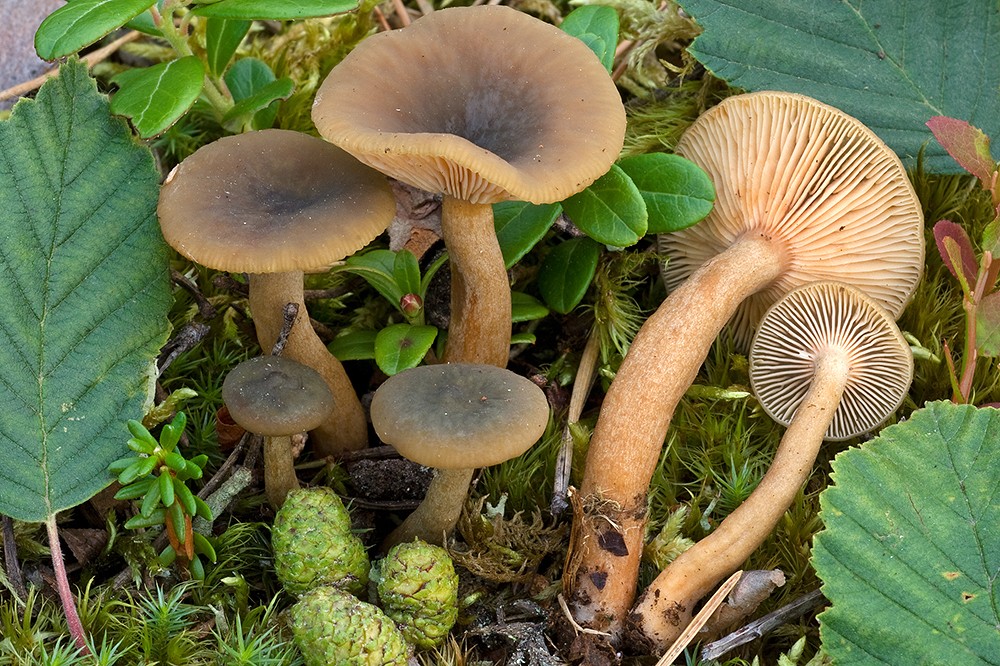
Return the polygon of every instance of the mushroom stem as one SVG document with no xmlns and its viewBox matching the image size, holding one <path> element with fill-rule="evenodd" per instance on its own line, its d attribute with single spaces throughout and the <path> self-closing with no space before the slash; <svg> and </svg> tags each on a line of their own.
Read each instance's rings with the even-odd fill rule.
<svg viewBox="0 0 1000 666">
<path fill-rule="evenodd" d="M 309 321 L 303 295 L 303 274 L 300 270 L 269 274 L 250 274 L 249 300 L 260 346 L 266 352 L 272 348 L 283 327 L 283 309 L 285 304 L 291 302 L 299 306 L 298 313 L 289 333 L 283 355 L 312 368 L 322 376 L 333 395 L 334 409 L 330 417 L 310 434 L 317 455 L 330 456 L 367 447 L 367 419 L 352 385 L 341 363 L 331 354 L 315 332 Z"/>
<path fill-rule="evenodd" d="M 710 534 L 682 554 L 662 571 L 639 599 L 630 617 L 630 626 L 641 632 L 640 640 L 649 640 L 660 652 L 672 644 L 690 622 L 694 605 L 724 578 L 738 569 L 747 558 L 769 535 L 792 503 L 798 491 L 808 479 L 826 433 L 835 414 L 849 377 L 850 363 L 846 352 L 839 348 L 828 348 L 816 360 L 814 377 L 807 392 L 780 442 L 770 468 L 749 497 Z"/>
<path fill-rule="evenodd" d="M 435 545 L 442 545 L 446 536 L 453 530 L 459 519 L 472 479 L 474 468 L 461 468 L 457 469 L 437 469 L 424 500 L 383 542 L 382 547 L 386 551 L 397 544 L 412 541 L 415 537 Z"/>
<path fill-rule="evenodd" d="M 265 436 L 263 449 L 265 482 L 265 493 L 271 505 L 277 509 L 283 504 L 288 493 L 300 487 L 294 467 L 290 436 Z"/>
<path fill-rule="evenodd" d="M 503 258 L 494 228 L 492 208 L 491 204 L 474 204 L 445 194 L 442 205 L 442 235 L 449 253 L 451 269 L 451 313 L 444 362 L 480 363 L 505 368 L 509 357 L 511 327 L 511 305 L 510 286 Z"/>
<path fill-rule="evenodd" d="M 623 620 L 634 599 L 647 512 L 646 494 L 676 405 L 694 379 L 716 336 L 745 298 L 767 286 L 784 271 L 790 260 L 783 244 L 752 230 L 697 270 L 663 302 L 641 327 L 606 395 L 588 451 L 581 490 L 585 514 L 582 522 L 580 563 L 571 602 L 576 621 L 619 638 Z"/>
</svg>

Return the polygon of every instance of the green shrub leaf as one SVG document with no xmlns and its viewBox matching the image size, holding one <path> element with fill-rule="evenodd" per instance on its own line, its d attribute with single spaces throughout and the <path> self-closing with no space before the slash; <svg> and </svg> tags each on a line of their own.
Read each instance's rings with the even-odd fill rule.
<svg viewBox="0 0 1000 666">
<path fill-rule="evenodd" d="M 328 346 L 329 351 L 340 361 L 363 360 L 375 359 L 375 342 L 377 335 L 377 331 L 369 330 L 356 330 L 341 334 L 335 337 Z"/>
<path fill-rule="evenodd" d="M 353 255 L 346 260 L 343 269 L 363 278 L 385 298 L 391 303 L 398 307 L 401 299 L 405 295 L 397 283 L 394 276 L 396 253 L 386 249 L 377 249 L 358 255 Z"/>
<path fill-rule="evenodd" d="M 130 69 L 116 76 L 111 80 L 120 87 L 111 102 L 111 112 L 129 117 L 142 138 L 149 138 L 164 132 L 187 111 L 199 97 L 203 86 L 204 68 L 198 57 L 189 56 L 145 68 Z"/>
<path fill-rule="evenodd" d="M 614 55 L 618 43 L 619 25 L 618 13 L 610 6 L 588 5 L 579 7 L 568 14 L 560 25 L 561 29 L 568 33 L 581 39 L 595 54 L 609 72 L 612 70 Z"/>
<path fill-rule="evenodd" d="M 581 301 L 593 279 L 601 250 L 600 246 L 590 239 L 581 237 L 565 241 L 553 248 L 543 261 L 539 271 L 537 284 L 545 303 L 552 309 L 563 314 L 570 312 Z"/>
<path fill-rule="evenodd" d="M 264 129 L 272 126 L 277 113 L 277 101 L 289 97 L 294 89 L 294 83 L 290 78 L 284 77 L 278 80 L 269 66 L 261 60 L 249 57 L 238 60 L 226 73 L 224 78 L 236 104 L 223 118 L 223 124 L 232 131 L 237 132 L 245 130 Z"/>
<path fill-rule="evenodd" d="M 557 203 L 536 205 L 525 202 L 507 201 L 494 204 L 493 208 L 495 229 L 505 264 L 508 269 L 527 254 L 545 234 L 561 213 L 561 205 Z"/>
<path fill-rule="evenodd" d="M 820 615 L 823 648 L 835 663 L 892 665 L 994 663 L 1000 652 L 1000 586 L 1000 503 L 996 502 L 1000 472 L 1000 410 L 937 402 L 915 412 L 908 421 L 884 429 L 876 439 L 838 455 L 833 462 L 833 484 L 821 494 L 821 516 L 826 527 L 814 540 L 813 560 L 831 607 Z"/>
<path fill-rule="evenodd" d="M 216 18 L 209 18 L 206 22 L 205 33 L 207 62 L 211 73 L 216 76 L 220 76 L 226 69 L 233 56 L 252 25 L 250 21 L 231 20 Z"/>
<path fill-rule="evenodd" d="M 36 32 L 34 42 L 36 51 L 43 60 L 51 60 L 72 54 L 93 43 L 120 27 L 146 10 L 154 4 L 154 0 L 76 0 L 59 8 L 43 20 Z"/>
<path fill-rule="evenodd" d="M 978 350 L 983 356 L 992 357 L 1000 357 L 1000 292 L 993 292 L 985 296 L 980 302 L 977 310 L 976 323 L 977 345 Z"/>
<path fill-rule="evenodd" d="M 352 11 L 358 7 L 358 0 L 283 0 L 279 2 L 272 0 L 220 0 L 211 4 L 203 5 L 192 11 L 196 15 L 239 20 L 293 20 L 334 15 Z"/>
<path fill-rule="evenodd" d="M 376 363 L 382 371 L 391 376 L 403 370 L 415 367 L 420 363 L 431 347 L 438 332 L 437 328 L 433 326 L 402 324 L 395 324 L 386 327 L 378 332 L 375 341 L 375 357 Z"/>
<path fill-rule="evenodd" d="M 662 153 L 650 153 L 622 159 L 617 165 L 630 177 L 639 190 L 646 205 L 648 216 L 647 233 L 669 233 L 689 227 L 701 220 L 711 211 L 715 198 L 714 186 L 706 173 L 694 163 L 678 155 Z"/>
<path fill-rule="evenodd" d="M 522 292 L 511 292 L 512 306 L 512 311 L 511 315 L 512 323 L 522 322 L 535 320 L 543 318 L 549 314 L 549 311 L 542 302 L 530 295 Z"/>
<path fill-rule="evenodd" d="M 127 420 L 140 418 L 151 387 L 150 369 L 167 332 L 166 314 L 170 304 L 167 251 L 156 220 L 159 176 L 149 150 L 137 144 L 123 121 L 111 117 L 107 98 L 99 93 L 84 64 L 74 61 L 62 67 L 59 76 L 45 83 L 34 100 L 19 101 L 8 120 L 0 122 L 0 208 L 4 216 L 4 248 L 0 255 L 0 387 L 0 512 L 23 521 L 44 521 L 48 515 L 83 502 L 112 481 L 108 466 L 127 452 Z"/>
<path fill-rule="evenodd" d="M 612 166 L 609 172 L 582 191 L 566 199 L 563 204 L 566 213 L 574 223 L 590 237 L 600 243 L 618 247 L 626 247 L 634 244 L 647 232 L 647 212 L 645 203 L 639 189 L 620 167 Z"/>
</svg>

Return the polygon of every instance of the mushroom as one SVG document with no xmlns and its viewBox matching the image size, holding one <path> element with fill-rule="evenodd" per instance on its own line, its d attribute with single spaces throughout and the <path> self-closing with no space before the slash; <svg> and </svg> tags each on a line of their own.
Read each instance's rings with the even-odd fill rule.
<svg viewBox="0 0 1000 666">
<path fill-rule="evenodd" d="M 859 287 L 897 317 L 916 287 L 923 265 L 923 211 L 899 159 L 876 135 L 854 118 L 805 96 L 774 91 L 732 96 L 702 115 L 683 135 L 675 150 L 707 171 L 716 188 L 716 204 L 709 216 L 696 226 L 667 236 L 663 244 L 670 256 L 667 277 L 673 291 L 641 327 L 605 397 L 588 452 L 581 494 L 586 511 L 581 528 L 580 563 L 571 600 L 576 620 L 617 637 L 635 592 L 646 514 L 646 495 L 675 407 L 695 377 L 719 331 L 732 318 L 737 339 L 746 340 L 767 305 L 797 285 L 819 280 L 840 280 Z"/>
<path fill-rule="evenodd" d="M 333 455 L 367 446 L 367 421 L 360 402 L 341 363 L 331 355 L 310 324 L 303 298 L 303 272 L 324 267 L 357 251 L 383 232 L 395 214 L 394 198 L 385 177 L 321 139 L 292 131 L 272 129 L 226 137 L 200 148 L 171 171 L 161 191 L 158 210 L 162 232 L 168 243 L 189 259 L 217 270 L 249 273 L 250 307 L 261 349 L 269 353 L 282 330 L 284 304 L 296 303 L 299 307 L 283 354 L 315 369 L 323 376 L 334 396 L 335 410 L 311 435 L 319 455 Z"/>
<path fill-rule="evenodd" d="M 371 406 L 372 423 L 381 440 L 393 446 L 403 457 L 436 470 L 425 499 L 385 541 L 385 548 L 417 538 L 440 546 L 457 523 L 475 468 L 498 464 L 522 454 L 542 436 L 548 420 L 549 408 L 544 392 L 529 380 L 505 369 L 483 364 L 453 363 L 412 368 L 392 376 L 375 391 Z"/>
<path fill-rule="evenodd" d="M 259 356 L 242 362 L 227 374 L 222 387 L 222 396 L 233 420 L 248 431 L 265 437 L 264 446 L 265 494 L 274 507 L 280 507 L 289 492 L 299 487 L 294 468 L 294 458 L 291 446 L 291 436 L 315 428 L 329 416 L 334 406 L 334 398 L 322 376 L 307 366 L 285 357 Z"/>
<path fill-rule="evenodd" d="M 435 10 L 405 28 L 377 34 L 363 41 L 330 73 L 317 92 L 312 117 L 320 134 L 366 163 L 411 186 L 442 194 L 442 234 L 450 255 L 452 280 L 451 313 L 445 360 L 507 366 L 512 311 L 509 281 L 495 234 L 491 203 L 512 199 L 541 203 L 558 202 L 584 188 L 611 168 L 624 142 L 625 115 L 621 99 L 605 68 L 583 42 L 542 21 L 504 6 L 475 6 Z"/>
<path fill-rule="evenodd" d="M 737 568 L 767 538 L 808 479 L 823 440 L 841 441 L 869 431 L 884 422 L 899 406 L 908 392 L 913 372 L 912 355 L 892 316 L 871 298 L 855 288 L 836 282 L 817 282 L 797 288 L 770 307 L 760 323 L 750 351 L 750 376 L 753 389 L 764 410 L 786 428 L 771 466 L 751 495 L 711 533 L 672 562 L 643 593 L 630 618 L 630 624 L 661 650 L 669 646 L 689 623 L 694 604 Z"/>
</svg>

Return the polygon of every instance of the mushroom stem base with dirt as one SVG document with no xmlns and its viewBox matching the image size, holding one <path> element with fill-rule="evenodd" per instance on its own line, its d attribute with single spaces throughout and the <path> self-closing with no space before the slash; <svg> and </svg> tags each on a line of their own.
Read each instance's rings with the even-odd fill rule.
<svg viewBox="0 0 1000 666">
<path fill-rule="evenodd" d="M 824 438 L 836 412 L 848 380 L 850 365 L 847 353 L 840 349 L 831 349 L 816 359 L 815 376 L 793 419 L 782 438 L 770 468 L 750 496 L 709 535 L 683 553 L 662 571 L 642 595 L 629 617 L 628 626 L 642 644 L 651 644 L 656 652 L 662 652 L 674 642 L 690 622 L 694 605 L 727 576 L 736 571 L 773 530 L 809 477 Z"/>
<path fill-rule="evenodd" d="M 634 600 L 647 513 L 646 496 L 674 410 L 694 378 L 719 332 L 746 297 L 766 287 L 783 272 L 791 260 L 783 244 L 752 230 L 697 270 L 661 304 L 641 327 L 605 397 L 588 452 L 581 494 L 585 507 L 613 508 L 613 518 L 600 515 L 584 516 L 578 568 L 571 605 L 575 619 L 587 627 L 610 633 L 615 641 L 620 637 L 625 617 Z"/>
<path fill-rule="evenodd" d="M 474 468 L 437 469 L 424 500 L 385 540 L 382 545 L 383 550 L 387 551 L 397 544 L 411 541 L 415 538 L 436 545 L 442 545 L 448 534 L 453 530 L 459 519 L 472 479 Z"/>
<path fill-rule="evenodd" d="M 470 203 L 445 194 L 442 205 L 442 235 L 449 254 L 451 269 L 451 316 L 444 362 L 480 363 L 504 368 L 508 363 L 511 331 L 511 304 L 510 285 L 504 261 L 495 232 L 491 204 Z"/>
<path fill-rule="evenodd" d="M 265 493 L 269 502 L 273 507 L 278 508 L 283 504 L 288 493 L 300 487 L 294 467 L 294 457 L 292 451 L 291 436 L 265 436 L 263 448 L 265 483 Z"/>
<path fill-rule="evenodd" d="M 303 296 L 303 274 L 300 270 L 267 274 L 250 274 L 249 303 L 259 343 L 264 353 L 269 354 L 284 325 L 283 307 L 290 302 L 298 305 L 298 313 L 289 333 L 283 355 L 310 367 L 320 374 L 326 382 L 334 398 L 333 414 L 322 424 L 310 433 L 310 439 L 318 456 L 336 455 L 349 451 L 365 448 L 368 442 L 367 419 L 356 393 L 342 365 L 329 351 L 310 324 Z"/>
</svg>

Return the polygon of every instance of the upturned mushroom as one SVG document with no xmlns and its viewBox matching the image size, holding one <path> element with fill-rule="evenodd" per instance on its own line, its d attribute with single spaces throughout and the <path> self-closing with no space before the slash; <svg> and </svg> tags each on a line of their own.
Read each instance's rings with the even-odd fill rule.
<svg viewBox="0 0 1000 666">
<path fill-rule="evenodd" d="M 403 29 L 380 33 L 365 40 L 333 69 L 317 93 L 312 117 L 321 135 L 368 164 L 409 185 L 442 195 L 442 234 L 450 256 L 452 281 L 451 316 L 444 360 L 507 366 L 511 330 L 510 284 L 493 226 L 492 203 L 512 199 L 538 203 L 557 202 L 581 190 L 607 171 L 618 156 L 624 138 L 625 116 L 620 96 L 602 64 L 582 42 L 551 25 L 505 6 L 455 7 L 432 12 Z"/>
<path fill-rule="evenodd" d="M 273 129 L 226 137 L 200 148 L 171 171 L 161 191 L 158 212 L 164 239 L 184 256 L 212 269 L 249 273 L 250 307 L 261 349 L 269 354 L 282 329 L 284 305 L 296 302 L 299 311 L 287 339 L 284 355 L 316 369 L 323 377 L 334 396 L 335 410 L 311 435 L 318 454 L 331 455 L 367 446 L 367 419 L 343 366 L 331 355 L 310 324 L 303 297 L 304 271 L 323 268 L 357 251 L 385 230 L 395 213 L 395 201 L 385 177 L 321 139 L 291 131 Z"/>
<path fill-rule="evenodd" d="M 412 368 L 392 376 L 375 391 L 371 406 L 372 423 L 381 440 L 393 446 L 404 457 L 419 464 L 434 468 L 436 472 L 424 500 L 384 542 L 384 549 L 417 538 L 439 546 L 457 524 L 475 468 L 498 464 L 522 454 L 542 436 L 548 420 L 549 408 L 544 392 L 531 381 L 508 370 L 489 365 L 453 363 Z"/>
<path fill-rule="evenodd" d="M 921 206 L 897 156 L 862 123 L 834 108 L 804 96 L 776 91 L 733 96 L 703 114 L 682 137 L 675 151 L 699 165 L 713 180 L 717 194 L 714 210 L 698 225 L 665 237 L 664 247 L 669 255 L 667 279 L 673 291 L 641 327 L 605 397 L 589 448 L 581 491 L 584 507 L 580 558 L 571 602 L 577 621 L 620 637 L 623 618 L 634 597 L 647 509 L 646 496 L 675 407 L 695 377 L 714 340 L 727 321 L 732 320 L 737 338 L 746 341 L 767 305 L 797 285 L 819 280 L 840 280 L 859 287 L 897 317 L 916 287 L 923 265 L 923 222 Z"/>
<path fill-rule="evenodd" d="M 729 574 L 733 573 L 769 535 L 809 477 L 823 440 L 846 440 L 879 426 L 898 408 L 909 390 L 913 369 L 912 352 L 891 317 L 880 305 L 859 290 L 838 282 L 817 282 L 795 289 L 773 305 L 760 322 L 750 351 L 750 376 L 753 389 L 765 412 L 787 427 L 769 469 L 751 495 L 710 534 L 673 561 L 644 592 L 629 619 L 640 640 L 647 640 L 661 651 L 673 643 L 690 621 L 695 604 Z"/>
<path fill-rule="evenodd" d="M 273 507 L 281 506 L 289 492 L 299 487 L 294 467 L 291 436 L 314 429 L 328 417 L 334 406 L 333 396 L 323 378 L 311 368 L 288 358 L 272 356 L 260 356 L 242 362 L 227 374 L 222 387 L 222 397 L 233 420 L 248 431 L 265 437 L 263 449 L 264 455 L 265 493 Z"/>
</svg>

